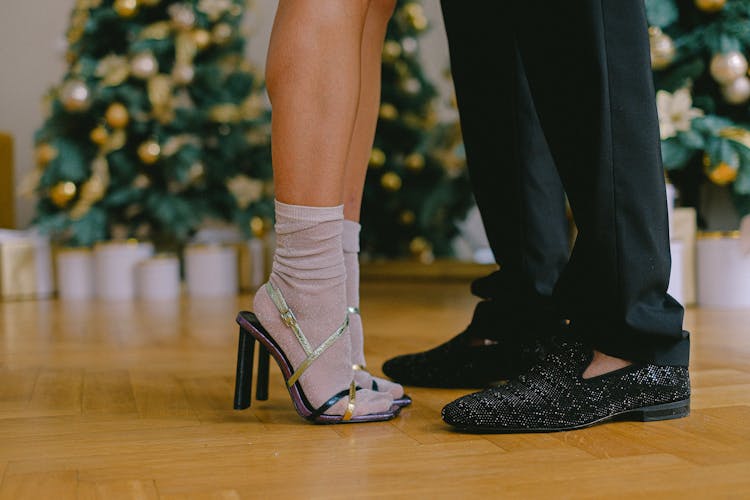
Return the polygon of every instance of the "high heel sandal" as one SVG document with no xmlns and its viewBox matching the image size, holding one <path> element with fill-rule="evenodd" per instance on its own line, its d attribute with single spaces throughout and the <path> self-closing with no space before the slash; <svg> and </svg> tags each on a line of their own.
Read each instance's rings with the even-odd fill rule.
<svg viewBox="0 0 750 500">
<path fill-rule="evenodd" d="M 379 387 L 375 379 L 372 375 L 367 369 L 366 366 L 358 364 L 353 364 L 352 367 L 355 371 L 360 371 L 365 373 L 371 377 L 372 381 L 371 390 L 379 393 Z M 404 407 L 409 406 L 412 402 L 411 397 L 405 394 L 401 397 L 393 399 L 393 404 L 400 407 Z M 354 314 L 360 316 L 360 308 L 350 306 L 347 308 L 348 314 Z"/>
<path fill-rule="evenodd" d="M 298 380 L 305 370 L 345 333 L 349 322 L 348 315 L 342 325 L 318 347 L 313 349 L 300 327 L 294 314 L 290 309 L 279 289 L 269 282 L 265 286 L 267 292 L 279 311 L 285 325 L 290 328 L 306 353 L 307 357 L 295 371 L 284 352 L 251 312 L 240 312 L 236 320 L 240 327 L 234 406 L 238 410 L 249 408 L 251 404 L 253 360 L 256 339 L 260 344 L 257 379 L 256 400 L 266 400 L 268 396 L 268 387 L 269 355 L 273 355 L 286 381 L 286 385 L 297 413 L 305 419 L 318 423 L 350 423 L 384 421 L 394 418 L 400 412 L 400 407 L 394 404 L 387 412 L 354 416 L 356 393 L 360 389 L 353 379 L 349 387 L 334 395 L 317 409 L 309 402 Z M 327 415 L 326 411 L 348 395 L 349 401 L 344 415 Z"/>
</svg>

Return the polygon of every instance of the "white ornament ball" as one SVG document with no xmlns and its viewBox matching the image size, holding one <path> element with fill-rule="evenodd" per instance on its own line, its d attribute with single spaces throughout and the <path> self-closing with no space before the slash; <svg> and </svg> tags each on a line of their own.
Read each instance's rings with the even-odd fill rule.
<svg viewBox="0 0 750 500">
<path fill-rule="evenodd" d="M 405 92 L 411 95 L 415 95 L 419 93 L 422 87 L 420 81 L 415 78 L 410 78 L 403 82 L 402 87 Z"/>
<path fill-rule="evenodd" d="M 185 85 L 191 83 L 195 75 L 195 71 L 193 65 L 179 63 L 174 66 L 172 73 L 173 78 L 176 83 L 181 85 Z"/>
<path fill-rule="evenodd" d="M 131 71 L 134 76 L 140 79 L 148 79 L 158 73 L 158 63 L 152 52 L 144 52 L 135 55 L 131 61 Z"/>
<path fill-rule="evenodd" d="M 64 83 L 60 89 L 60 93 L 59 98 L 66 110 L 72 112 L 82 112 L 87 110 L 91 103 L 91 91 L 83 81 L 74 79 Z"/>
<path fill-rule="evenodd" d="M 401 44 L 403 52 L 409 55 L 414 55 L 418 48 L 418 43 L 416 39 L 412 37 L 406 37 L 402 39 Z"/>
<path fill-rule="evenodd" d="M 186 4 L 174 3 L 168 8 L 168 12 L 175 26 L 179 29 L 186 30 L 191 29 L 194 27 L 196 20 L 195 13 L 192 7 Z"/>
<path fill-rule="evenodd" d="M 748 70 L 748 62 L 744 55 L 738 51 L 729 51 L 731 52 L 715 54 L 711 61 L 710 68 L 710 72 L 712 76 L 718 83 L 726 85 L 745 75 Z"/>
<path fill-rule="evenodd" d="M 750 78 L 743 76 L 726 85 L 722 86 L 722 94 L 724 98 L 729 104 L 736 105 L 744 104 L 746 102 L 750 99 Z"/>
</svg>

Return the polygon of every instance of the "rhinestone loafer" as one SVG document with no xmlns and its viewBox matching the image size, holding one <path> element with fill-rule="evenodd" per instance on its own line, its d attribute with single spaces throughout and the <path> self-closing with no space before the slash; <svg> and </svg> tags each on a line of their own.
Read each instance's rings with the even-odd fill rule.
<svg viewBox="0 0 750 500">
<path fill-rule="evenodd" d="M 506 384 L 462 397 L 447 405 L 442 412 L 443 420 L 459 431 L 482 433 L 523 433 L 564 431 L 578 429 L 610 421 L 653 421 L 686 417 L 690 411 L 690 381 L 687 367 L 635 364 L 597 377 L 583 379 L 581 375 L 592 359 L 594 350 L 580 342 L 567 340 L 558 342 L 558 348 L 546 356 L 544 361 Z"/>
</svg>

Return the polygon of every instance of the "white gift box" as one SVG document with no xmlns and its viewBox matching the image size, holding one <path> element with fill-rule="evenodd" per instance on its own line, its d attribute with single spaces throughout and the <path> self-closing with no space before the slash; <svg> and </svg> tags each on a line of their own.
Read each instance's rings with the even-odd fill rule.
<svg viewBox="0 0 750 500">
<path fill-rule="evenodd" d="M 210 245 L 189 245 L 185 251 L 185 274 L 188 292 L 191 296 L 200 297 L 215 297 L 235 295 L 238 291 L 238 260 L 236 248 L 230 246 Z"/>
<path fill-rule="evenodd" d="M 672 184 L 668 183 L 666 185 L 666 191 L 668 214 L 669 234 L 671 238 L 674 234 L 674 213 L 676 194 L 677 194 L 676 189 Z"/>
<path fill-rule="evenodd" d="M 670 246 L 671 252 L 671 267 L 670 280 L 668 289 L 668 293 L 679 303 L 684 305 L 685 301 L 684 292 L 684 266 L 683 262 L 684 256 L 684 250 L 685 244 L 680 241 L 672 241 Z"/>
<path fill-rule="evenodd" d="M 138 263 L 152 256 L 154 252 L 153 245 L 150 243 L 133 240 L 98 243 L 95 247 L 94 252 L 95 285 L 96 297 L 105 300 L 132 300 L 135 296 L 135 268 Z"/>
<path fill-rule="evenodd" d="M 0 298 L 48 298 L 54 293 L 54 285 L 50 241 L 48 237 L 33 229 L 29 230 L 8 230 L 0 229 Z"/>
<path fill-rule="evenodd" d="M 64 248 L 56 251 L 56 270 L 58 295 L 61 300 L 87 300 L 93 298 L 95 289 L 93 254 L 91 250 L 87 248 Z"/>
<path fill-rule="evenodd" d="M 149 258 L 141 261 L 136 264 L 136 294 L 138 298 L 145 300 L 174 300 L 179 297 L 181 288 L 179 260 L 176 256 L 168 254 L 164 254 Z"/>
<path fill-rule="evenodd" d="M 699 233 L 697 244 L 697 298 L 699 306 L 719 308 L 750 308 L 750 254 L 742 253 L 739 232 L 716 232 L 712 233 Z"/>
<path fill-rule="evenodd" d="M 257 238 L 237 244 L 239 261 L 239 286 L 242 291 L 255 291 L 265 282 L 268 272 L 266 258 L 266 246 L 263 240 Z"/>
</svg>

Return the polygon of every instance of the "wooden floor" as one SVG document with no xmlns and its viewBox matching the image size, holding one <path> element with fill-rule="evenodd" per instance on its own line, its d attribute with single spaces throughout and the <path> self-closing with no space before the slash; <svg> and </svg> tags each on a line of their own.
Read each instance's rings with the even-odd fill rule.
<svg viewBox="0 0 750 500">
<path fill-rule="evenodd" d="M 133 498 L 334 498 L 374 496 L 424 498 L 514 497 L 609 498 L 655 495 L 688 498 L 750 498 L 750 312 L 688 311 L 687 327 L 693 331 L 693 413 L 688 419 L 651 423 L 617 423 L 574 432 L 543 435 L 464 435 L 453 432 L 439 420 L 440 407 L 467 391 L 409 389 L 415 403 L 392 422 L 363 425 L 315 426 L 296 417 L 276 367 L 272 372 L 270 400 L 241 413 L 231 410 L 236 336 L 233 320 L 237 309 L 249 306 L 249 296 L 230 300 L 188 300 L 160 305 L 95 303 L 74 304 L 51 301 L 0 303 L 0 499 Z M 374 369 L 390 356 L 432 346 L 459 331 L 469 321 L 473 303 L 465 283 L 367 284 L 363 292 L 363 314 L 368 333 L 368 359 Z"/>
</svg>

